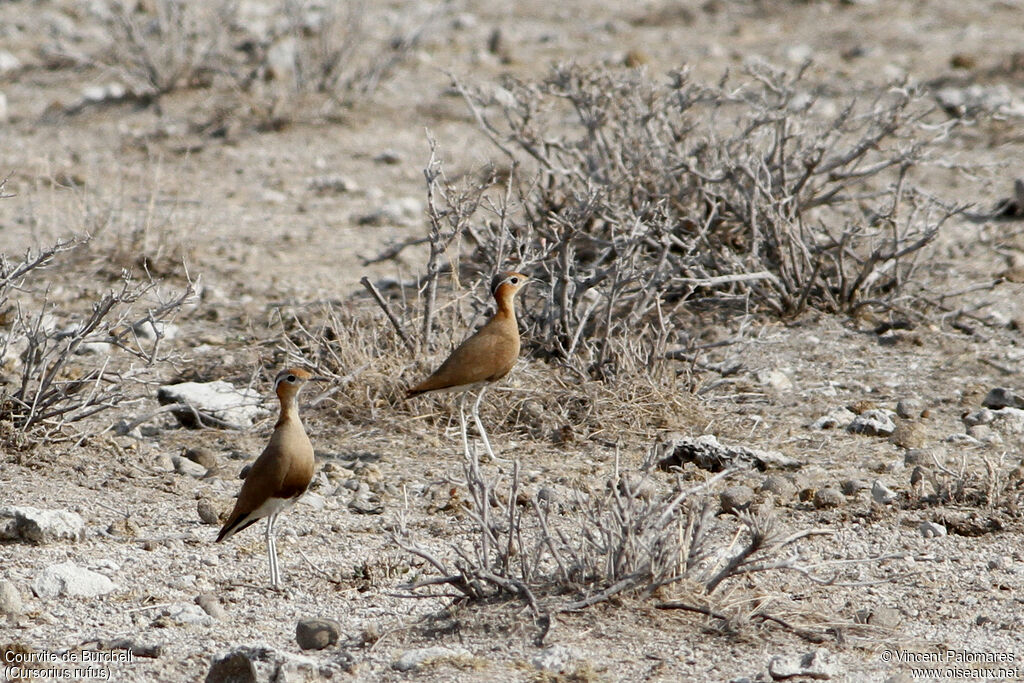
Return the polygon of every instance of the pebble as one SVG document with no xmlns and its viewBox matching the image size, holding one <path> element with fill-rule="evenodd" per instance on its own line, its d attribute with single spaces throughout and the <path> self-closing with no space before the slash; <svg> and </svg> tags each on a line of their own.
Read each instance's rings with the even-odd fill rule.
<svg viewBox="0 0 1024 683">
<path fill-rule="evenodd" d="M 961 418 L 961 420 L 967 428 L 979 425 L 986 425 L 992 423 L 995 419 L 995 413 L 990 408 L 983 408 L 973 412 L 966 412 Z"/>
<path fill-rule="evenodd" d="M 171 622 L 182 625 L 192 625 L 209 626 L 213 624 L 214 618 L 209 614 L 200 605 L 181 602 L 176 602 L 168 606 L 165 615 Z"/>
<path fill-rule="evenodd" d="M 206 476 L 208 472 L 206 468 L 199 464 L 181 456 L 172 456 L 171 459 L 175 472 L 182 475 L 191 476 L 198 479 Z"/>
<path fill-rule="evenodd" d="M 312 191 L 321 195 L 354 193 L 359 189 L 356 183 L 349 178 L 339 175 L 325 175 L 313 177 L 307 180 L 307 187 Z"/>
<path fill-rule="evenodd" d="M 838 507 L 845 503 L 845 499 L 840 491 L 830 487 L 826 487 L 815 492 L 813 498 L 813 504 L 816 509 L 826 509 Z"/>
<path fill-rule="evenodd" d="M 819 418 L 810 424 L 808 428 L 816 430 L 824 430 L 840 428 L 848 425 L 856 418 L 856 414 L 844 407 L 840 407 Z"/>
<path fill-rule="evenodd" d="M 21 615 L 24 611 L 23 605 L 20 593 L 14 584 L 10 580 L 0 579 L 0 615 L 17 616 Z"/>
<path fill-rule="evenodd" d="M 218 469 L 219 465 L 217 457 L 210 449 L 203 447 L 186 448 L 183 454 L 185 458 L 202 466 L 209 471 L 214 471 Z"/>
<path fill-rule="evenodd" d="M 0 540 L 21 541 L 39 545 L 60 541 L 80 541 L 85 539 L 85 522 L 78 514 L 64 510 L 44 510 L 27 506 L 0 507 Z"/>
<path fill-rule="evenodd" d="M 927 435 L 925 426 L 919 421 L 901 420 L 894 431 L 889 438 L 890 442 L 899 447 L 906 449 L 918 449 L 923 447 L 927 441 Z"/>
<path fill-rule="evenodd" d="M 867 623 L 876 626 L 892 630 L 898 629 L 902 622 L 903 617 L 899 610 L 891 607 L 883 606 L 879 606 L 872 610 L 868 616 Z"/>
<path fill-rule="evenodd" d="M 225 619 L 227 614 L 224 608 L 215 594 L 211 593 L 203 593 L 195 597 L 195 603 L 208 615 L 212 618 L 219 621 Z"/>
<path fill-rule="evenodd" d="M 440 646 L 431 647 L 409 650 L 401 654 L 392 664 L 393 669 L 404 672 L 415 671 L 429 664 L 438 660 L 465 659 L 471 656 L 468 650 L 461 648 L 452 648 Z"/>
<path fill-rule="evenodd" d="M 919 525 L 918 529 L 924 538 L 942 537 L 947 535 L 947 530 L 944 525 L 929 521 L 925 521 Z"/>
<path fill-rule="evenodd" d="M 779 475 L 768 475 L 762 483 L 761 490 L 772 494 L 781 500 L 786 501 L 792 499 L 796 494 L 797 490 L 796 486 L 789 478 Z"/>
<path fill-rule="evenodd" d="M 311 658 L 277 651 L 267 646 L 240 646 L 215 658 L 206 676 L 205 681 L 224 681 L 252 683 L 271 683 L 279 681 L 296 681 L 321 680 L 329 676 L 324 676 L 324 668 Z"/>
<path fill-rule="evenodd" d="M 777 655 L 772 657 L 769 663 L 769 673 L 773 679 L 786 679 L 798 677 L 805 677 L 817 680 L 829 680 L 842 673 L 839 663 L 829 650 L 823 648 L 819 648 L 810 653 L 791 655 Z"/>
<path fill-rule="evenodd" d="M 920 417 L 923 409 L 922 403 L 919 399 L 910 398 L 898 400 L 896 407 L 896 412 L 899 417 L 905 419 L 915 419 Z"/>
<path fill-rule="evenodd" d="M 0 74 L 3 74 L 18 70 L 22 67 L 22 62 L 12 53 L 6 50 L 0 50 Z"/>
<path fill-rule="evenodd" d="M 887 505 L 895 501 L 898 496 L 898 494 L 879 480 L 875 480 L 872 485 L 871 492 L 873 500 L 880 504 Z"/>
<path fill-rule="evenodd" d="M 309 618 L 298 621 L 296 628 L 296 641 L 302 650 L 321 650 L 338 642 L 341 631 L 340 623 L 331 619 L 315 618 Z"/>
<path fill-rule="evenodd" d="M 91 598 L 100 596 L 112 592 L 117 586 L 106 576 L 78 566 L 71 562 L 65 562 L 47 567 L 37 576 L 32 585 L 32 589 L 36 596 L 42 599 L 51 599 L 62 595 Z"/>
<path fill-rule="evenodd" d="M 197 501 L 197 513 L 200 519 L 204 524 L 216 526 L 220 524 L 219 512 L 213 503 L 209 498 L 203 497 Z"/>
<path fill-rule="evenodd" d="M 567 674 L 571 673 L 572 663 L 577 657 L 573 650 L 563 645 L 553 645 L 544 649 L 538 654 L 532 658 L 531 662 L 536 669 L 554 674 Z"/>
<path fill-rule="evenodd" d="M 402 162 L 403 158 L 400 152 L 392 149 L 387 149 L 373 157 L 373 162 L 389 165 L 396 165 Z"/>
<path fill-rule="evenodd" d="M 997 387 L 990 390 L 983 400 L 982 405 L 987 408 L 998 409 L 1009 407 L 1013 408 L 1024 409 L 1024 397 L 1009 388 L 1001 387 Z"/>
<path fill-rule="evenodd" d="M 846 496 L 851 496 L 861 491 L 869 488 L 869 484 L 865 480 L 855 479 L 845 479 L 840 484 L 840 491 Z"/>
<path fill-rule="evenodd" d="M 748 509 L 754 500 L 754 492 L 749 486 L 741 485 L 736 485 L 726 489 L 720 493 L 720 504 L 723 513 L 730 513 L 735 514 L 741 511 Z"/>
<path fill-rule="evenodd" d="M 889 436 L 895 431 L 896 427 L 892 417 L 895 414 L 890 411 L 879 409 L 873 409 L 862 412 L 846 427 L 848 432 L 870 436 Z"/>
</svg>

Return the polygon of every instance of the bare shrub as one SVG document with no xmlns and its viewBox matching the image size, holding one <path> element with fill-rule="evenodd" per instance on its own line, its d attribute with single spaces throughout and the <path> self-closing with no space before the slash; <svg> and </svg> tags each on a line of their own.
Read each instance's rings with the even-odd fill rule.
<svg viewBox="0 0 1024 683">
<path fill-rule="evenodd" d="M 667 609 L 690 609 L 718 617 L 720 610 L 693 607 L 697 602 L 711 605 L 723 585 L 745 575 L 774 571 L 794 571 L 811 582 L 829 585 L 859 585 L 860 579 L 843 583 L 844 566 L 878 563 L 896 556 L 817 562 L 800 552 L 800 541 L 832 530 L 806 529 L 787 534 L 778 526 L 772 507 L 738 513 L 735 525 L 715 516 L 719 505 L 706 495 L 710 486 L 732 472 L 726 471 L 696 486 L 685 487 L 678 479 L 667 491 L 659 492 L 657 483 L 638 473 L 616 473 L 588 495 L 578 493 L 575 501 L 554 501 L 550 493 L 529 495 L 523 491 L 517 461 L 510 473 L 491 477 L 484 473 L 475 457 L 464 458 L 464 481 L 454 482 L 465 490 L 464 507 L 469 523 L 462 537 L 446 550 L 427 547 L 414 539 L 401 518 L 394 539 L 401 548 L 425 561 L 432 574 L 403 586 L 411 597 L 429 595 L 476 602 L 510 598 L 524 601 L 538 619 L 552 613 L 579 610 L 618 596 L 688 598 L 658 605 Z"/>
<path fill-rule="evenodd" d="M 713 85 L 692 83 L 683 71 L 661 84 L 639 72 L 565 65 L 537 84 L 509 81 L 491 93 L 456 83 L 482 130 L 512 165 L 465 182 L 477 195 L 432 207 L 430 216 L 462 216 L 442 234 L 431 228 L 431 261 L 488 273 L 519 263 L 549 285 L 542 313 L 526 318 L 539 353 L 568 362 L 590 376 L 606 379 L 656 361 L 690 342 L 683 318 L 685 308 L 745 313 L 761 310 L 785 318 L 811 309 L 852 313 L 863 307 L 914 307 L 921 258 L 946 219 L 958 212 L 913 185 L 913 168 L 926 162 L 948 134 L 948 125 L 930 124 L 930 101 L 905 87 L 891 86 L 869 101 L 832 102 L 803 79 L 803 70 L 791 75 L 761 67 L 749 69 L 739 83 L 730 78 Z M 436 169 L 428 172 L 428 187 L 448 183 Z M 431 288 L 434 274 L 428 269 L 424 285 Z"/>
<path fill-rule="evenodd" d="M 400 12 L 387 13 L 371 2 L 325 3 L 308 0 L 283 0 L 275 14 L 283 18 L 264 36 L 255 37 L 248 46 L 248 54 L 243 65 L 236 66 L 231 72 L 238 97 L 249 118 L 263 128 L 278 128 L 300 117 L 305 110 L 320 116 L 332 117 L 340 109 L 373 94 L 408 59 L 439 11 L 409 2 Z"/>
<path fill-rule="evenodd" d="M 154 0 L 147 3 L 114 2 L 106 25 L 110 40 L 106 56 L 100 60 L 122 79 L 133 95 L 159 104 L 160 97 L 179 88 L 195 86 L 210 79 L 216 71 L 223 69 L 231 51 L 229 34 L 237 9 L 237 0 L 216 0 L 212 2 L 189 2 L 181 0 Z"/>
<path fill-rule="evenodd" d="M 163 343 L 163 325 L 192 295 L 191 285 L 179 292 L 167 294 L 151 279 L 136 282 L 126 270 L 115 288 L 85 298 L 83 307 L 51 297 L 52 272 L 64 255 L 83 249 L 88 238 L 59 241 L 39 251 L 29 251 L 20 261 L 12 262 L 6 254 L 0 255 L 0 308 L 4 313 L 6 331 L 0 334 L 0 350 L 4 383 L 0 390 L 0 422 L 4 440 L 21 445 L 42 439 L 51 441 L 68 437 L 83 439 L 92 432 L 70 433 L 74 425 L 127 399 L 129 384 L 145 376 L 146 367 L 170 357 Z M 117 348 L 136 362 L 123 362 L 113 356 Z"/>
</svg>

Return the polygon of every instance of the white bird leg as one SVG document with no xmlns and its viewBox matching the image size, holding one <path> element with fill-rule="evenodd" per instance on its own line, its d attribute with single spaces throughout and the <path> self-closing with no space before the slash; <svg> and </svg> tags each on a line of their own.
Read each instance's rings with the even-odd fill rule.
<svg viewBox="0 0 1024 683">
<path fill-rule="evenodd" d="M 464 455 L 468 461 L 471 457 L 471 453 L 468 440 L 466 415 L 465 414 L 465 405 L 468 392 L 463 391 L 461 394 L 459 402 L 461 435 L 464 448 Z"/>
<path fill-rule="evenodd" d="M 273 514 L 268 517 L 268 522 L 266 532 L 266 540 L 270 569 L 272 588 L 279 588 L 280 580 L 277 557 L 275 535 L 275 525 L 277 514 Z"/>
<path fill-rule="evenodd" d="M 479 407 L 484 395 L 487 390 L 488 386 L 484 385 L 479 394 L 472 408 L 472 415 L 488 454 L 492 462 L 499 460 L 494 454 L 490 442 L 479 415 Z"/>
</svg>

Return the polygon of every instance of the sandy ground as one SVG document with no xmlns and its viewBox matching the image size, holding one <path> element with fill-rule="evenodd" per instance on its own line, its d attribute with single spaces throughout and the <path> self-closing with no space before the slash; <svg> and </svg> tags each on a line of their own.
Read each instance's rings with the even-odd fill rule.
<svg viewBox="0 0 1024 683">
<path fill-rule="evenodd" d="M 797 572 L 767 572 L 735 580 L 716 604 L 767 611 L 828 636 L 815 644 L 776 624 L 654 609 L 654 599 L 627 598 L 557 617 L 542 649 L 530 613 L 519 603 L 452 606 L 447 599 L 406 599 L 398 586 L 430 569 L 397 547 L 389 535 L 403 517 L 414 536 L 440 552 L 465 535 L 465 517 L 435 504 L 460 471 L 457 412 L 443 399 L 382 411 L 374 424 L 346 417 L 339 397 L 305 414 L 320 468 L 308 498 L 284 517 L 278 544 L 287 591 L 268 591 L 262 523 L 222 546 L 196 512 L 200 498 L 229 508 L 241 466 L 262 448 L 274 422 L 265 418 L 247 432 L 181 429 L 167 414 L 152 418 L 138 437 L 107 432 L 82 444 L 44 443 L 26 450 L 8 446 L 0 458 L 0 504 L 76 511 L 88 525 L 84 541 L 38 545 L 0 541 L 0 577 L 13 585 L 23 604 L 19 614 L 0 615 L 3 652 L 136 652 L 134 661 L 96 664 L 91 675 L 126 681 L 203 679 L 214 658 L 238 646 L 263 646 L 291 660 L 296 680 L 768 680 L 772 657 L 828 650 L 831 680 L 914 680 L 907 657 L 941 652 L 942 667 L 970 668 L 945 659 L 947 652 L 1012 656 L 1018 679 L 1024 671 L 1024 530 L 1011 486 L 1022 440 L 1012 427 L 992 426 L 998 438 L 966 441 L 961 415 L 976 411 L 992 387 L 1016 387 L 1023 353 L 1019 328 L 1021 284 L 995 279 L 1024 247 L 1018 223 L 953 220 L 939 241 L 932 273 L 937 286 L 976 290 L 962 300 L 977 316 L 959 327 L 951 314 L 909 331 L 875 334 L 875 321 L 811 315 L 787 325 L 761 319 L 737 343 L 708 353 L 707 364 L 740 364 L 729 377 L 699 374 L 698 410 L 619 438 L 625 467 L 637 468 L 664 433 L 715 434 L 724 442 L 778 450 L 800 461 L 791 492 L 774 500 L 784 528 L 829 530 L 800 544 L 806 562 L 885 558 L 836 568 L 839 585 L 815 585 Z M 10 198 L 0 201 L 0 250 L 10 258 L 76 231 L 95 233 L 89 258 L 54 272 L 56 315 L 110 286 L 128 243 L 147 254 L 171 288 L 184 286 L 183 257 L 204 295 L 176 318 L 178 363 L 155 366 L 141 398 L 101 416 L 105 426 L 155 410 L 155 385 L 185 379 L 253 384 L 273 410 L 270 384 L 281 355 L 274 307 L 347 300 L 360 293 L 360 277 L 411 279 L 424 264 L 424 251 L 410 248 L 399 259 L 365 266 L 362 259 L 422 232 L 428 131 L 452 175 L 479 167 L 495 154 L 449 87 L 449 74 L 484 87 L 509 74 L 524 80 L 542 78 L 553 61 L 644 65 L 652 75 L 687 64 L 697 79 L 713 80 L 757 57 L 787 67 L 812 58 L 811 78 L 838 93 L 865 94 L 899 77 L 913 84 L 998 87 L 1024 102 L 1024 70 L 1001 68 L 1019 59 L 1021 2 L 710 2 L 453 3 L 442 7 L 422 43 L 378 92 L 326 121 L 308 115 L 274 132 L 239 126 L 225 137 L 204 135 L 189 124 L 208 119 L 218 94 L 203 88 L 175 90 L 156 108 L 112 101 L 67 114 L 87 87 L 119 82 L 116 69 L 54 58 L 56 53 L 98 54 L 106 36 L 94 9 L 67 2 L 0 2 L 0 48 L 20 64 L 0 74 L 7 110 L 0 167 Z M 609 434 L 559 444 L 506 425 L 493 431 L 499 454 L 520 457 L 529 483 L 591 493 L 616 466 Z M 1009 114 L 951 140 L 951 156 L 983 166 L 974 177 L 934 172 L 944 197 L 988 207 L 1009 194 L 1022 146 L 1019 117 Z M 811 422 L 843 406 L 894 408 L 901 399 L 926 410 L 903 441 L 808 428 Z M 958 505 L 924 506 L 912 490 L 913 450 L 934 454 L 943 480 L 996 481 L 1004 492 L 997 506 L 966 495 Z M 39 598 L 31 587 L 43 568 L 69 560 L 110 577 L 117 588 L 99 598 Z M 323 650 L 302 652 L 294 639 L 297 621 L 313 616 L 339 621 L 340 642 Z M 220 469 L 199 478 L 176 472 L 169 458 L 197 445 L 211 450 Z M 407 673 L 392 666 L 404 653 L 432 646 L 452 648 L 448 654 Z M 814 492 L 852 481 L 868 484 L 833 508 L 815 507 Z M 539 392 L 525 360 L 506 384 L 514 392 Z M 869 487 L 877 479 L 901 494 L 893 505 L 874 504 Z M 358 514 L 349 504 L 369 488 L 380 514 Z M 194 606 L 204 594 L 215 594 L 224 612 L 214 619 Z M 950 535 L 926 539 L 918 528 L 925 520 L 945 523 Z M 319 192 L 315 183 L 326 176 L 346 179 L 345 191 Z M 754 472 L 732 478 L 759 493 L 767 474 Z M 430 364 L 399 361 L 408 382 Z M 391 208 L 393 217 L 367 226 L 359 218 Z M 726 537 L 740 527 L 730 514 L 717 518 Z M 499 28 L 499 51 L 487 50 Z M 241 6 L 255 16 L 261 2 Z M 397 15 L 409 8 L 384 2 Z"/>
</svg>

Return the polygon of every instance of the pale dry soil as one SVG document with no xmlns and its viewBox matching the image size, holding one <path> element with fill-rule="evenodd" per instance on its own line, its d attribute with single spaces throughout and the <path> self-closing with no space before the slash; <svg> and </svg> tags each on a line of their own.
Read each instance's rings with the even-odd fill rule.
<svg viewBox="0 0 1024 683">
<path fill-rule="evenodd" d="M 428 128 L 453 173 L 477 167 L 493 154 L 448 86 L 446 71 L 483 86 L 507 74 L 539 79 L 553 60 L 619 63 L 634 55 L 654 74 L 686 64 L 701 78 L 713 79 L 755 56 L 786 65 L 808 53 L 836 92 L 865 92 L 900 74 L 917 84 L 944 77 L 970 82 L 1019 50 L 1020 2 L 939 2 L 456 3 L 457 28 L 445 23 L 371 100 L 358 104 L 333 123 L 298 123 L 276 132 L 244 131 L 226 140 L 197 138 L 183 125 L 209 94 L 186 90 L 166 97 L 163 115 L 129 104 L 90 108 L 74 116 L 44 117 L 52 103 L 71 104 L 85 85 L 109 82 L 111 74 L 95 69 L 44 68 L 37 51 L 54 16 L 76 16 L 87 44 L 98 39 L 86 20 L 60 2 L 0 3 L 2 46 L 23 61 L 22 69 L 0 77 L 8 105 L 0 170 L 14 196 L 0 203 L 0 251 L 12 255 L 75 231 L 98 229 L 84 217 L 101 197 L 150 222 L 146 248 L 185 258 L 205 297 L 179 317 L 182 364 L 154 369 L 153 381 L 223 378 L 242 386 L 258 368 L 257 387 L 266 393 L 277 360 L 270 312 L 277 303 L 346 299 L 359 291 L 360 276 L 411 278 L 423 264 L 423 253 L 410 249 L 400 260 L 363 267 L 360 258 L 423 231 L 422 216 L 404 225 L 359 226 L 356 217 L 406 197 L 422 201 Z M 88 538 L 79 544 L 0 545 L 0 577 L 15 583 L 26 613 L 0 624 L 0 642 L 49 651 L 88 648 L 122 637 L 161 648 L 159 656 L 107 667 L 114 681 L 202 680 L 214 655 L 254 643 L 298 655 L 294 625 L 303 617 L 322 616 L 341 622 L 341 644 L 307 655 L 315 664 L 312 675 L 344 680 L 538 680 L 534 624 L 521 604 L 461 606 L 441 615 L 449 601 L 398 598 L 398 585 L 429 570 L 395 546 L 389 535 L 402 514 L 418 539 L 441 554 L 464 529 L 456 512 L 438 510 L 434 499 L 460 471 L 457 416 L 447 400 L 422 400 L 419 410 L 449 416 L 435 429 L 418 428 L 408 408 L 392 417 L 385 406 L 373 427 L 351 424 L 326 411 L 308 411 L 306 421 L 324 472 L 313 484 L 324 505 L 300 504 L 282 519 L 279 547 L 286 592 L 269 591 L 261 524 L 220 546 L 195 512 L 200 496 L 229 507 L 241 465 L 261 449 L 273 422 L 266 419 L 249 432 L 189 431 L 156 417 L 142 439 L 108 433 L 79 446 L 45 443 L 26 451 L 10 449 L 0 457 L 0 504 L 73 510 L 88 522 Z M 970 294 L 965 302 L 978 308 L 972 335 L 936 316 L 934 323 L 879 337 L 872 321 L 810 315 L 789 325 L 757 320 L 736 343 L 706 355 L 709 365 L 739 363 L 738 373 L 698 375 L 702 418 L 670 426 L 679 432 L 783 452 L 805 463 L 796 474 L 798 489 L 837 487 L 846 479 L 879 480 L 908 497 L 911 486 L 903 449 L 883 438 L 807 429 L 808 423 L 836 408 L 865 401 L 890 410 L 903 398 L 929 409 L 917 437 L 948 469 L 984 476 L 986 460 L 1004 477 L 1020 460 L 1019 435 L 990 446 L 946 442 L 992 386 L 1018 387 L 1023 350 L 1019 331 L 987 322 L 1020 316 L 1021 285 L 1006 281 Z M 1008 652 L 1024 660 L 1024 532 L 1018 516 L 965 503 L 965 515 L 1001 521 L 999 530 L 925 540 L 916 527 L 937 511 L 909 504 L 880 507 L 862 490 L 836 509 L 820 510 L 796 497 L 776 502 L 780 524 L 790 530 L 821 528 L 833 532 L 801 543 L 809 561 L 899 556 L 837 570 L 842 586 L 819 586 L 792 572 L 759 573 L 724 586 L 715 604 L 730 607 L 759 595 L 793 623 L 834 627 L 825 643 L 843 670 L 833 680 L 909 680 L 909 666 L 882 661 L 883 650 Z M 722 624 L 695 614 L 655 610 L 652 601 L 631 598 L 556 617 L 544 644 L 570 648 L 569 680 L 720 680 L 765 676 L 772 655 L 810 652 L 817 646 L 774 624 Z M 527 483 L 587 491 L 613 471 L 615 439 L 623 442 L 623 466 L 637 468 L 662 432 L 654 425 L 644 433 L 614 434 L 562 444 L 492 431 L 500 455 L 521 458 Z M 959 289 L 991 282 L 1021 246 L 1018 224 L 953 220 L 933 257 L 935 285 Z M 1010 191 L 1006 165 L 1022 151 L 1011 120 L 1004 128 L 977 130 L 951 141 L 951 153 L 994 167 L 976 183 L 936 171 L 945 197 L 989 206 Z M 111 576 L 118 589 L 101 599 L 37 599 L 30 589 L 42 568 L 68 560 Z M 161 458 L 201 444 L 218 456 L 220 472 L 199 480 L 160 469 Z M 208 592 L 218 595 L 228 615 L 210 625 L 180 624 L 165 616 L 169 607 Z M 380 515 L 355 514 L 334 473 L 339 466 L 370 484 L 384 506 Z M 469 653 L 405 675 L 390 666 L 404 651 L 434 645 L 461 647 Z M 310 190 L 309 179 L 331 173 L 355 181 L 355 191 L 321 195 Z M 76 286 L 61 291 L 70 298 L 110 286 L 102 274 L 84 267 Z M 156 407 L 154 392 L 103 417 L 106 424 L 144 414 Z M 856 624 L 858 612 L 883 607 L 899 612 L 892 627 Z M 128 238 L 128 227 L 102 231 L 93 245 L 98 257 Z M 501 29 L 508 62 L 487 55 L 486 40 L 495 26 Z M 975 71 L 950 67 L 954 53 L 969 57 Z M 509 391 L 537 392 L 513 372 Z M 791 383 L 773 387 L 764 377 L 779 370 Z M 734 477 L 758 490 L 763 473 Z M 385 150 L 397 151 L 400 164 L 374 161 Z M 75 178 L 77 190 L 50 183 L 58 177 Z M 181 273 L 168 266 L 169 283 L 181 286 Z M 654 474 L 657 487 L 669 488 L 668 475 Z M 128 520 L 128 535 L 107 531 Z M 723 515 L 724 534 L 738 525 Z"/>
</svg>

